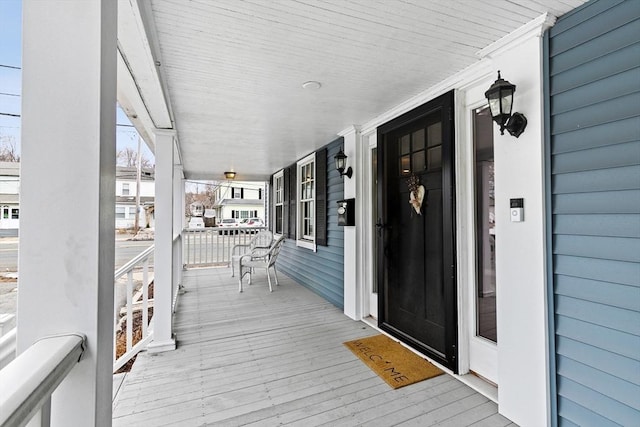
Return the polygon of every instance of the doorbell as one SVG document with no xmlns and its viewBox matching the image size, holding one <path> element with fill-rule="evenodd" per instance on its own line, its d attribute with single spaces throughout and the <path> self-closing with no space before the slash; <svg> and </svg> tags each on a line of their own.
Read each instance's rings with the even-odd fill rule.
<svg viewBox="0 0 640 427">
<path fill-rule="evenodd" d="M 511 222 L 520 222 L 524 221 L 524 211 L 523 198 L 516 198 L 514 199 L 510 199 L 510 212 Z"/>
</svg>

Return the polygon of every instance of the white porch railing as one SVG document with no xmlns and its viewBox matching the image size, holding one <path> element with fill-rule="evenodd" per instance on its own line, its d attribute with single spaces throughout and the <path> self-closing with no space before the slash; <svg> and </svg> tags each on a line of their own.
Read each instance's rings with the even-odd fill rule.
<svg viewBox="0 0 640 427">
<path fill-rule="evenodd" d="M 185 268 L 211 266 L 227 265 L 230 261 L 230 252 L 234 245 L 239 244 L 248 244 L 254 234 L 261 230 L 265 229 L 265 227 L 252 227 L 222 228 L 212 227 L 214 228 L 196 229 L 185 229 L 182 234 L 184 264 Z"/>
<path fill-rule="evenodd" d="M 149 297 L 149 286 L 153 280 L 153 276 L 150 272 L 150 260 L 154 252 L 154 244 L 114 272 L 114 281 L 117 291 L 119 281 L 126 280 L 126 303 L 122 308 L 120 302 L 121 298 L 115 298 L 114 309 L 114 373 L 128 362 L 139 352 L 144 349 L 153 336 L 152 325 L 148 311 L 153 310 L 153 299 Z M 140 333 L 139 337 L 134 337 L 134 327 L 140 325 Z M 135 286 L 136 282 L 140 283 L 139 289 Z M 141 279 L 134 276 L 141 274 Z M 134 344 L 134 338 L 138 339 Z"/>
<path fill-rule="evenodd" d="M 0 382 L 2 389 L 0 396 L 0 427 L 24 426 L 35 417 L 39 416 L 40 420 L 35 425 L 49 425 L 50 412 L 48 403 L 51 395 L 72 369 L 79 362 L 84 350 L 85 337 L 80 334 L 68 334 L 43 338 L 32 345 L 16 359 L 0 371 Z"/>
<path fill-rule="evenodd" d="M 125 283 L 125 305 L 121 306 L 121 299 L 115 297 L 114 304 L 114 372 L 123 366 L 145 347 L 152 338 L 152 325 L 149 319 L 149 309 L 153 309 L 153 299 L 149 298 L 149 286 L 153 280 L 153 275 L 150 269 L 150 264 L 154 251 L 153 245 L 114 272 L 114 283 L 117 291 L 122 285 L 122 279 Z M 0 337 L 0 370 L 16 358 L 16 340 L 17 330 L 15 327 Z M 124 337 L 125 352 L 118 355 L 118 336 Z M 141 335 L 135 343 L 134 331 L 135 323 L 141 323 Z M 179 257 L 174 257 L 178 266 L 180 263 Z M 135 286 L 136 282 L 142 283 L 139 289 Z M 179 244 L 174 242 L 174 252 Z M 141 275 L 141 280 L 136 280 L 136 275 Z"/>
<path fill-rule="evenodd" d="M 181 233 L 174 236 L 172 249 L 173 253 L 173 264 L 172 297 L 173 295 L 172 304 L 172 312 L 175 313 L 177 304 L 177 300 L 182 288 L 182 281 L 183 261 L 182 257 L 183 253 L 182 237 Z"/>
</svg>

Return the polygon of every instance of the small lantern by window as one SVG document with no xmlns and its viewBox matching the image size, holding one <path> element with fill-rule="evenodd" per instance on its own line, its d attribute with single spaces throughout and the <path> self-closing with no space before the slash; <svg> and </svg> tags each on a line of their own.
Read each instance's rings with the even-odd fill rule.
<svg viewBox="0 0 640 427">
<path fill-rule="evenodd" d="M 348 167 L 345 172 L 346 165 L 346 161 L 347 157 L 341 149 L 334 157 L 336 166 L 336 170 L 339 172 L 341 177 L 345 175 L 349 178 L 353 177 L 352 176 L 352 168 Z"/>
<path fill-rule="evenodd" d="M 527 123 L 527 119 L 523 114 L 516 112 L 511 114 L 513 103 L 513 96 L 516 86 L 501 78 L 500 71 L 498 71 L 498 78 L 485 93 L 485 97 L 487 98 L 493 119 L 500 127 L 501 135 L 503 135 L 505 128 L 513 136 L 518 137 L 522 134 L 526 127 Z"/>
</svg>

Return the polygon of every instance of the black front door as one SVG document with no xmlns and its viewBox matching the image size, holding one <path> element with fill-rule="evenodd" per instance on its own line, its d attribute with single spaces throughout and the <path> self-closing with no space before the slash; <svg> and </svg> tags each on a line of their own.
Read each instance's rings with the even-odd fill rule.
<svg viewBox="0 0 640 427">
<path fill-rule="evenodd" d="M 380 127 L 378 131 L 379 150 L 378 177 L 378 199 L 380 216 L 378 230 L 381 243 L 378 250 L 378 279 L 382 287 L 379 297 L 379 319 L 381 328 L 432 357 L 457 373 L 457 324 L 454 237 L 454 163 L 453 92 L 450 92 Z M 419 200 L 422 194 L 423 198 L 421 206 Z"/>
</svg>

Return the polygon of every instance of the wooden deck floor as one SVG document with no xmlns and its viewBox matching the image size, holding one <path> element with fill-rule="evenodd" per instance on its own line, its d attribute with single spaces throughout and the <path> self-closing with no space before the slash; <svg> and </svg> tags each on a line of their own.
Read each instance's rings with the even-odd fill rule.
<svg viewBox="0 0 640 427">
<path fill-rule="evenodd" d="M 155 355 L 141 353 L 114 400 L 113 426 L 200 426 L 205 425 L 238 426 L 317 425 L 372 426 L 413 425 L 418 426 L 514 426 L 509 420 L 497 414 L 497 405 L 449 375 L 444 375 L 399 389 L 393 390 L 352 354 L 342 342 L 379 333 L 363 323 L 352 321 L 331 304 L 281 274 L 280 286 L 269 294 L 264 275 L 254 275 L 254 283 L 241 294 L 237 293 L 237 281 L 231 278 L 229 268 L 188 270 L 183 278 L 187 293 L 180 296 L 175 321 L 178 350 Z"/>
</svg>

